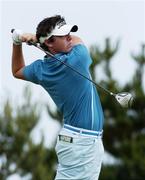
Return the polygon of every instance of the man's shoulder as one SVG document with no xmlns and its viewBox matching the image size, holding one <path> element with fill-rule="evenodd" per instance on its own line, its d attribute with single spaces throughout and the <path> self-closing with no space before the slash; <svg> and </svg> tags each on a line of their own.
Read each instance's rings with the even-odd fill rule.
<svg viewBox="0 0 145 180">
<path fill-rule="evenodd" d="M 28 69 L 30 71 L 35 71 L 33 70 L 37 69 L 37 67 L 41 66 L 43 62 L 43 60 L 39 59 L 38 59 L 34 61 L 28 65 L 27 64 L 24 68 L 24 71 Z"/>
<path fill-rule="evenodd" d="M 75 45 L 74 46 L 73 48 L 74 52 L 78 53 L 76 52 L 81 53 L 86 53 L 87 51 L 87 49 L 85 45 L 80 43 L 79 43 Z"/>
</svg>

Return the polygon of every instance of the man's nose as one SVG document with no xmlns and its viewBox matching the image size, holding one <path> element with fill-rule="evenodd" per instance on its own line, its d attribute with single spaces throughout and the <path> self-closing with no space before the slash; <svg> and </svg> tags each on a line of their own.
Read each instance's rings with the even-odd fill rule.
<svg viewBox="0 0 145 180">
<path fill-rule="evenodd" d="M 66 36 L 67 40 L 67 41 L 71 41 L 72 39 L 70 34 L 69 34 Z"/>
</svg>

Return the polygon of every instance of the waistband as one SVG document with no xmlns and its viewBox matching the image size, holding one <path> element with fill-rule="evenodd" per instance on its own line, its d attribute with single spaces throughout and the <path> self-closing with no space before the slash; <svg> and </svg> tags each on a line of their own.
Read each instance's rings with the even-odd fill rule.
<svg viewBox="0 0 145 180">
<path fill-rule="evenodd" d="M 64 123 L 63 128 L 76 134 L 84 135 L 85 136 L 100 137 L 101 138 L 103 134 L 103 130 L 101 131 L 94 131 L 85 129 L 79 128 L 65 124 Z"/>
</svg>

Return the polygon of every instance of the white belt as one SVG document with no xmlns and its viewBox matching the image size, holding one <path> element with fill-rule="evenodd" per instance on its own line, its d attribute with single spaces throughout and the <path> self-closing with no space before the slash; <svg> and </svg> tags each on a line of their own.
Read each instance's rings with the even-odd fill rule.
<svg viewBox="0 0 145 180">
<path fill-rule="evenodd" d="M 65 124 L 64 123 L 63 128 L 76 133 L 77 134 L 79 134 L 89 136 L 102 137 L 103 133 L 103 129 L 102 131 L 94 131 L 85 129 L 79 128 Z"/>
</svg>

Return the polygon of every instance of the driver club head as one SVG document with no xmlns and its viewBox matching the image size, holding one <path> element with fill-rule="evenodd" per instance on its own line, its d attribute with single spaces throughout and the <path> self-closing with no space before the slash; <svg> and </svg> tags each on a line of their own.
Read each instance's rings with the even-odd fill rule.
<svg viewBox="0 0 145 180">
<path fill-rule="evenodd" d="M 127 92 L 121 92 L 123 93 L 119 93 L 115 95 L 116 100 L 118 101 L 121 106 L 127 108 L 132 106 L 133 102 L 134 99 L 132 94 Z"/>
</svg>

